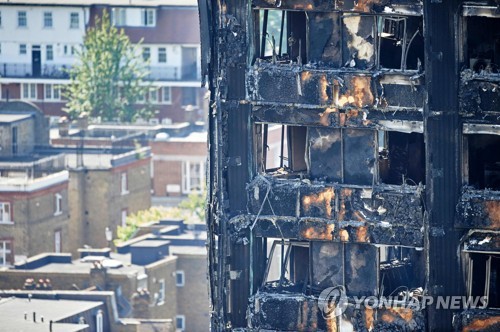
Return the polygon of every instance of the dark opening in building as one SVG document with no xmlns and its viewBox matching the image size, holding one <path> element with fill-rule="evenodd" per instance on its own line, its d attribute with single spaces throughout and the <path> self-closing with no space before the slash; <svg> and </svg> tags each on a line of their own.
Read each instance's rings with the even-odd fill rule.
<svg viewBox="0 0 500 332">
<path fill-rule="evenodd" d="M 500 190 L 500 155 L 498 152 L 498 148 L 500 145 L 500 135 L 480 134 L 472 134 L 468 135 L 464 135 L 466 142 L 466 152 L 469 156 L 464 158 L 468 163 L 465 165 L 466 177 L 468 176 L 468 184 L 478 189 L 483 189 L 487 188 L 496 190 Z"/>
<path fill-rule="evenodd" d="M 273 172 L 277 175 L 288 175 L 286 174 L 305 172 L 307 169 L 305 158 L 307 131 L 307 127 L 301 126 L 291 126 L 276 124 L 256 124 L 257 136 L 262 138 L 258 144 L 257 149 L 261 151 L 258 161 L 261 166 L 260 169 L 266 172 Z"/>
<path fill-rule="evenodd" d="M 424 64 L 424 48 L 422 22 L 422 17 L 390 17 L 382 16 L 378 18 L 379 40 L 379 63 L 380 67 L 390 69 L 407 69 L 414 70 L 423 68 Z"/>
<path fill-rule="evenodd" d="M 421 183 L 425 185 L 425 150 L 424 135 L 419 133 L 406 133 L 391 131 L 379 131 L 379 173 L 381 182 L 387 184 L 400 185 L 404 184 L 413 185 L 417 185 Z"/>
<path fill-rule="evenodd" d="M 256 12 L 256 18 L 258 23 L 254 27 L 256 31 L 255 36 L 255 57 L 263 59 L 272 59 L 275 61 L 289 61 L 303 63 L 307 63 L 306 54 L 306 36 L 307 18 L 305 12 L 293 11 L 267 10 L 260 10 Z"/>
<path fill-rule="evenodd" d="M 417 250 L 413 248 L 398 246 L 380 246 L 379 250 L 380 272 L 380 294 L 384 296 L 396 296 L 400 294 L 407 296 L 411 291 L 424 286 L 425 280 L 425 274 L 422 272 L 425 270 L 423 250 Z"/>
<path fill-rule="evenodd" d="M 500 255 L 496 254 L 474 253 L 469 253 L 467 263 L 467 286 L 468 296 L 477 297 L 485 297 L 487 301 L 487 308 L 500 308 Z"/>
<path fill-rule="evenodd" d="M 290 241 L 268 238 L 267 241 L 269 250 L 267 258 L 267 264 L 264 277 L 263 287 L 269 290 L 277 288 L 280 289 L 285 288 L 289 291 L 301 292 L 305 292 L 307 288 L 309 269 L 309 243 L 305 242 Z"/>
<path fill-rule="evenodd" d="M 466 44 L 464 48 L 467 53 L 465 57 L 465 66 L 479 73 L 484 71 L 487 72 L 498 73 L 500 64 L 500 18 L 474 17 L 467 17 L 465 26 L 466 32 Z"/>
</svg>

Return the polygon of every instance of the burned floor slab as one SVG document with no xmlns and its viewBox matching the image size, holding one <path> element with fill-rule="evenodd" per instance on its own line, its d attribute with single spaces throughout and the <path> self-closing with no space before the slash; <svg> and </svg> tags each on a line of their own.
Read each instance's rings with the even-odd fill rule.
<svg viewBox="0 0 500 332">
<path fill-rule="evenodd" d="M 368 307 L 356 308 L 354 304 L 348 304 L 343 314 L 337 317 L 323 317 L 317 303 L 317 297 L 294 293 L 260 292 L 252 299 L 252 304 L 249 308 L 249 316 L 253 326 L 268 330 L 291 331 L 352 331 L 424 331 L 424 312 L 406 307 L 393 307 L 385 309 L 373 309 Z"/>
<path fill-rule="evenodd" d="M 374 189 L 368 188 L 351 188 L 338 185 L 333 186 L 319 183 L 314 186 L 299 180 L 289 180 L 258 177 L 248 188 L 249 200 L 248 210 L 257 236 L 263 236 L 267 234 L 271 236 L 305 240 L 332 240 L 346 242 L 397 244 L 419 247 L 423 245 L 423 209 L 421 193 L 414 189 L 412 194 L 408 191 L 404 194 L 382 187 Z"/>
<path fill-rule="evenodd" d="M 423 110 L 423 89 L 421 77 L 414 72 L 404 75 L 381 71 L 374 75 L 362 72 L 334 70 L 322 68 L 316 65 L 303 66 L 290 64 L 277 64 L 261 61 L 255 64 L 248 74 L 247 89 L 251 100 L 257 104 L 281 103 L 287 105 L 323 105 L 341 110 L 352 109 L 374 109 L 383 110 L 389 108 L 393 111 L 398 110 Z"/>
<path fill-rule="evenodd" d="M 460 198 L 460 200 L 457 206 L 457 226 L 472 229 L 492 229 L 496 230 L 500 229 L 500 192 L 483 190 L 474 190 L 470 188 L 465 188 Z"/>
<path fill-rule="evenodd" d="M 455 327 L 455 331 L 460 332 L 474 332 L 472 331 L 491 332 L 498 331 L 500 328 L 500 310 L 468 310 L 459 314 L 456 321 Z"/>
</svg>

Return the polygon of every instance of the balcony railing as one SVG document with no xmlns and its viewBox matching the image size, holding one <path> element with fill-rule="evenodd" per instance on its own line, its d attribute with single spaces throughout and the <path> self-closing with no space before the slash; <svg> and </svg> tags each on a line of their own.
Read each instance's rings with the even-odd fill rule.
<svg viewBox="0 0 500 332">
<path fill-rule="evenodd" d="M 65 79 L 69 78 L 69 70 L 71 66 L 63 64 L 46 64 L 39 66 L 41 67 L 34 66 L 30 63 L 0 63 L 0 77 L 32 78 L 54 78 Z M 164 81 L 197 81 L 201 79 L 196 66 L 188 65 L 190 66 L 183 65 L 185 66 L 150 66 L 146 69 L 150 72 L 145 78 L 149 80 Z"/>
<path fill-rule="evenodd" d="M 184 66 L 180 67 L 176 66 L 148 66 L 149 74 L 146 78 L 150 80 L 171 81 L 182 81 L 199 80 L 201 76 L 197 73 L 197 69 L 190 66 Z"/>
<path fill-rule="evenodd" d="M 49 78 L 69 78 L 69 75 L 67 71 L 70 67 L 66 65 L 62 64 L 46 64 L 39 67 L 35 66 L 34 68 L 31 63 L 0 63 L 0 77 L 26 77 Z"/>
</svg>

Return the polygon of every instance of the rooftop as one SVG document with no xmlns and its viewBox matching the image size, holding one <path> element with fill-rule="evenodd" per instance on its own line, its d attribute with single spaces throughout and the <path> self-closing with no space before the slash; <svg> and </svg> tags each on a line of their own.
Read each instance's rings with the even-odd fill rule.
<svg viewBox="0 0 500 332">
<path fill-rule="evenodd" d="M 24 120 L 31 118 L 34 115 L 30 114 L 13 114 L 1 113 L 0 116 L 0 124 L 8 124 Z"/>
<path fill-rule="evenodd" d="M 3 331 L 12 331 L 37 332 L 43 330 L 49 331 L 49 321 L 56 322 L 53 326 L 53 332 L 64 331 L 68 332 L 85 330 L 88 326 L 84 324 L 79 324 L 57 323 L 57 322 L 95 308 L 103 305 L 103 302 L 92 301 L 86 301 L 46 299 L 29 299 L 11 297 L 0 300 L 0 324 Z M 33 313 L 36 313 L 36 322 L 33 322 Z M 44 322 L 40 322 L 43 315 Z M 45 325 L 47 327 L 41 328 Z"/>
<path fill-rule="evenodd" d="M 198 246 L 171 246 L 169 247 L 170 251 L 170 255 L 181 255 L 206 256 L 207 254 L 207 250 L 205 246 L 202 247 Z"/>
<path fill-rule="evenodd" d="M 59 172 L 44 176 L 36 178 L 30 178 L 22 174 L 12 174 L 8 177 L 0 177 L 0 192 L 31 192 L 39 190 L 59 184 L 66 182 L 69 178 L 69 173 L 65 170 Z"/>
</svg>

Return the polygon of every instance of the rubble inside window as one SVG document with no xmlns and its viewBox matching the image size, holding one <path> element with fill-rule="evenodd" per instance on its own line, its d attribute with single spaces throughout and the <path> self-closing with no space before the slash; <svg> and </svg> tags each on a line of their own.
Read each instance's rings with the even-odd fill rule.
<svg viewBox="0 0 500 332">
<path fill-rule="evenodd" d="M 487 74 L 494 73 L 500 73 L 500 16 L 496 18 L 477 16 L 472 16 L 465 19 L 466 24 L 466 48 L 465 67 L 470 69 L 477 73 L 483 73 Z"/>
<path fill-rule="evenodd" d="M 263 139 L 257 141 L 256 148 L 257 151 L 261 151 L 257 159 L 258 169 L 262 170 L 266 173 L 273 174 L 277 176 L 289 177 L 300 176 L 304 174 L 307 168 L 306 164 L 305 155 L 307 131 L 307 127 L 291 126 L 272 124 L 257 124 L 255 128 L 256 134 Z"/>
</svg>

